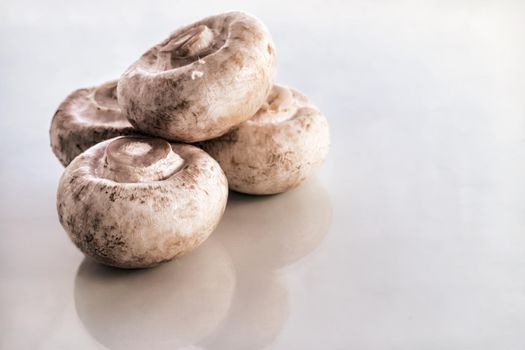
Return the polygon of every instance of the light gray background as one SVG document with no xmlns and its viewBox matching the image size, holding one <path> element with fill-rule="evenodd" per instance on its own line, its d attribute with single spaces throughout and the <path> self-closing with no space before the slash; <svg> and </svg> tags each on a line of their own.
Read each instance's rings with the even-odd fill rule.
<svg viewBox="0 0 525 350">
<path fill-rule="evenodd" d="M 174 349 L 478 349 L 525 349 L 525 6 L 523 1 L 230 1 L 3 1 L 0 5 L 0 347 L 4 349 Z M 300 188 L 283 195 L 257 199 L 233 195 L 223 221 L 210 240 L 195 253 L 154 270 L 125 273 L 101 267 L 84 258 L 69 241 L 58 222 L 55 209 L 55 191 L 62 169 L 49 149 L 48 128 L 56 106 L 72 90 L 115 78 L 144 51 L 178 26 L 229 9 L 244 9 L 260 17 L 272 32 L 278 52 L 279 81 L 301 89 L 322 109 L 331 124 L 332 146 L 329 158 L 317 177 Z"/>
</svg>

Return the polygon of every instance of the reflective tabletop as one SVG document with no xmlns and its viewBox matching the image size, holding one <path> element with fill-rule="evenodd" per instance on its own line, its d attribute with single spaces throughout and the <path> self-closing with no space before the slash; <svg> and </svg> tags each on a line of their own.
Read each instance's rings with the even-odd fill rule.
<svg viewBox="0 0 525 350">
<path fill-rule="evenodd" d="M 78 2 L 54 0 L 44 2 L 7 0 L 0 4 L 0 219 L 0 349 L 478 349 L 525 349 L 525 66 L 525 3 L 518 1 L 264 1 L 244 2 L 102 1 Z M 243 9 L 263 19 L 272 34 L 277 48 L 278 82 L 296 87 L 310 97 L 330 121 L 332 142 L 329 156 L 323 167 L 301 187 L 279 195 L 256 197 L 231 192 L 224 216 L 212 236 L 192 253 L 152 269 L 122 270 L 103 266 L 82 255 L 70 241 L 58 221 L 55 204 L 57 184 L 63 169 L 50 150 L 48 130 L 56 106 L 73 90 L 117 78 L 132 61 L 178 26 L 208 15 L 233 9 Z"/>
</svg>

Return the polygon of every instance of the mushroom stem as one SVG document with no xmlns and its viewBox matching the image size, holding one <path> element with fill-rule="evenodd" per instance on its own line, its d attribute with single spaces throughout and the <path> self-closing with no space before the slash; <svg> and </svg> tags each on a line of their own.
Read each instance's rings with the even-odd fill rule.
<svg viewBox="0 0 525 350">
<path fill-rule="evenodd" d="M 275 85 L 268 96 L 267 100 L 261 107 L 257 114 L 251 118 L 251 122 L 264 124 L 265 123 L 277 123 L 284 122 L 292 118 L 296 113 L 298 109 L 294 104 L 295 100 L 291 90 L 278 85 Z"/>
<path fill-rule="evenodd" d="M 103 168 L 101 176 L 108 179 L 118 182 L 125 183 L 160 181 L 169 177 L 181 168 L 185 160 L 173 151 L 171 145 L 165 140 L 153 138 L 129 137 L 123 137 L 114 140 L 107 146 L 103 160 Z"/>
<path fill-rule="evenodd" d="M 169 53 L 177 58 L 194 57 L 205 51 L 212 43 L 214 39 L 214 34 L 207 25 L 201 25 L 200 26 L 193 28 L 187 32 L 183 33 L 176 37 L 170 39 L 159 51 L 161 53 Z"/>
<path fill-rule="evenodd" d="M 116 90 L 117 84 L 117 80 L 111 81 L 104 84 L 94 89 L 91 95 L 91 97 L 95 105 L 101 109 L 114 109 L 118 110 L 119 108 L 117 101 Z"/>
</svg>

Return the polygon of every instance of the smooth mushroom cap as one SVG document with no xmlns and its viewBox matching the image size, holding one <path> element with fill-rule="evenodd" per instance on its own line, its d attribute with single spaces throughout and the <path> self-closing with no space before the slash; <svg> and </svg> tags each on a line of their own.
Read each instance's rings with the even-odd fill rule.
<svg viewBox="0 0 525 350">
<path fill-rule="evenodd" d="M 72 240 L 82 252 L 100 262 L 112 266 L 127 268 L 150 267 L 190 251 L 203 242 L 216 227 L 224 211 L 228 194 L 227 181 L 219 165 L 206 153 L 194 146 L 182 144 L 171 144 L 161 139 L 125 136 L 105 141 L 90 148 L 72 161 L 60 179 L 57 196 L 57 206 L 60 222 Z"/>
<path fill-rule="evenodd" d="M 330 140 L 327 120 L 316 107 L 311 104 L 306 96 L 294 89 L 275 84 L 266 102 L 256 114 L 249 120 L 242 123 L 227 134 L 215 139 L 200 143 L 200 146 L 219 162 L 227 177 L 230 189 L 244 193 L 262 195 L 280 193 L 297 186 L 302 182 L 318 167 L 322 164 L 328 153 Z"/>
<path fill-rule="evenodd" d="M 271 88 L 275 72 L 275 51 L 273 42 L 265 26 L 257 19 L 245 13 L 239 12 L 230 12 L 209 17 L 176 30 L 167 39 L 150 49 L 138 60 L 129 67 L 119 80 L 118 87 L 118 102 L 132 124 L 141 131 L 167 139 L 188 142 L 202 141 L 223 135 L 234 126 L 253 116 L 265 100 Z"/>
<path fill-rule="evenodd" d="M 119 136 L 139 134 L 121 112 L 117 102 L 116 93 L 117 80 L 113 80 L 97 87 L 79 89 L 70 94 L 59 106 L 52 120 L 50 131 L 50 138 L 52 150 L 62 164 L 66 166 L 78 155 L 90 147 L 102 141 Z"/>
</svg>

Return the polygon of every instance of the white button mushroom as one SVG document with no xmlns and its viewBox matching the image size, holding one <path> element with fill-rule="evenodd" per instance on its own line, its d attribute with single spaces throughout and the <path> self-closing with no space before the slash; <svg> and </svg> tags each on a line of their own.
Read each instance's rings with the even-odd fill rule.
<svg viewBox="0 0 525 350">
<path fill-rule="evenodd" d="M 62 164 L 66 166 L 78 155 L 90 147 L 102 141 L 122 135 L 132 135 L 138 133 L 121 112 L 116 99 L 116 91 L 117 81 L 114 80 L 97 87 L 80 89 L 73 92 L 61 103 L 52 120 L 50 131 L 51 146 L 53 151 Z"/>
<path fill-rule="evenodd" d="M 249 15 L 241 12 L 230 12 L 207 18 L 179 29 L 162 42 L 149 50 L 125 71 L 118 83 L 118 102 L 132 124 L 138 129 L 146 133 L 168 139 L 189 142 L 201 141 L 220 136 L 239 123 L 253 116 L 265 100 L 271 88 L 275 71 L 275 49 L 271 38 L 266 28 L 260 21 Z"/>
<path fill-rule="evenodd" d="M 252 194 L 270 194 L 279 193 L 297 186 L 308 177 L 315 168 L 322 164 L 329 150 L 329 127 L 325 117 L 309 102 L 308 98 L 294 89 L 278 85 L 274 85 L 267 101 L 253 117 L 233 129 L 228 133 L 219 138 L 200 143 L 200 146 L 219 162 L 227 177 L 230 188 L 235 191 Z"/>
<path fill-rule="evenodd" d="M 194 249 L 211 234 L 223 214 L 228 194 L 227 181 L 219 165 L 206 153 L 194 146 L 181 144 L 171 144 L 161 139 L 125 136 L 105 141 L 93 146 L 73 160 L 60 179 L 57 197 L 57 206 L 60 222 L 72 240 L 82 252 L 105 264 L 125 268 L 136 268 L 153 266 Z"/>
</svg>

